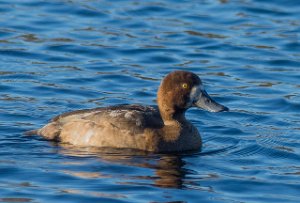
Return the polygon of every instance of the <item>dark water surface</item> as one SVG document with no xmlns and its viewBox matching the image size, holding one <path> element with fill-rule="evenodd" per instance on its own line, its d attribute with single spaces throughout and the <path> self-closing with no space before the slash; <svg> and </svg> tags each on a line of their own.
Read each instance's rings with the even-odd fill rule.
<svg viewBox="0 0 300 203">
<path fill-rule="evenodd" d="M 300 2 L 295 0 L 249 0 L 151 1 L 137 1 L 55 0 L 51 1 L 33 0 L 1 0 L 0 5 L 0 195 L 0 202 L 300 202 L 300 70 Z M 204 142 L 203 151 L 198 153 L 159 155 L 134 154 L 127 152 L 101 151 L 89 148 L 74 148 L 55 144 L 36 137 L 25 137 L 22 132 L 44 125 L 51 117 L 66 111 L 125 103 L 155 104 L 157 88 L 162 77 L 174 69 L 194 71 L 204 80 L 207 90 L 216 100 L 231 108 L 230 112 L 215 114 L 191 108 L 187 115 L 200 131 Z"/>
</svg>

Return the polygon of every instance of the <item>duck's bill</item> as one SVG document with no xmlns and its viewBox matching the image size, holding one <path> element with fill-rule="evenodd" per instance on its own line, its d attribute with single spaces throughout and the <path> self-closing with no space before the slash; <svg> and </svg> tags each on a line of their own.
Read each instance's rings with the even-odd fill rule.
<svg viewBox="0 0 300 203">
<path fill-rule="evenodd" d="M 205 90 L 201 90 L 200 92 L 199 90 L 199 95 L 198 95 L 196 100 L 194 100 L 194 106 L 198 107 L 211 112 L 216 112 L 229 111 L 229 108 L 218 103 L 211 98 Z"/>
</svg>

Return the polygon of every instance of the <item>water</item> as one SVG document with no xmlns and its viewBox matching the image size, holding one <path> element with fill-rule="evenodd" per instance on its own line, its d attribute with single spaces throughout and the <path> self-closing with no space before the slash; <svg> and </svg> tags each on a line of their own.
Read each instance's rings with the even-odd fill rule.
<svg viewBox="0 0 300 203">
<path fill-rule="evenodd" d="M 300 44 L 299 40 L 300 24 L 300 3 L 296 1 L 235 0 L 167 1 L 132 1 L 56 0 L 52 1 L 32 0 L 1 0 L 0 5 L 0 81 L 0 202 L 300 202 L 300 143 L 299 139 L 300 125 L 300 82 Z M 188 111 L 187 116 L 201 132 L 204 143 L 203 152 L 164 155 L 160 154 L 149 155 L 115 151 L 101 151 L 89 148 L 76 148 L 49 142 L 37 137 L 25 137 L 22 132 L 42 126 L 53 116 L 66 111 L 125 103 L 155 104 L 157 88 L 162 77 L 174 69 L 193 71 L 203 79 L 207 90 L 216 100 L 230 108 L 231 112 L 215 114 L 195 109 Z"/>
</svg>

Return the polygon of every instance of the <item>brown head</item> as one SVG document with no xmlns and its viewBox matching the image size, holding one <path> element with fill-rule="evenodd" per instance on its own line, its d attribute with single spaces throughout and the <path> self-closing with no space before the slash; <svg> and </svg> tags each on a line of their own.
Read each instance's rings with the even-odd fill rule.
<svg viewBox="0 0 300 203">
<path fill-rule="evenodd" d="M 206 92 L 203 87 L 201 79 L 195 74 L 191 72 L 185 71 L 175 71 L 168 74 L 162 81 L 159 88 L 158 92 L 158 96 L 157 100 L 159 109 L 162 117 L 164 121 L 173 120 L 185 120 L 184 114 L 187 109 L 194 106 L 213 112 L 227 111 L 228 108 L 214 101 Z"/>
</svg>

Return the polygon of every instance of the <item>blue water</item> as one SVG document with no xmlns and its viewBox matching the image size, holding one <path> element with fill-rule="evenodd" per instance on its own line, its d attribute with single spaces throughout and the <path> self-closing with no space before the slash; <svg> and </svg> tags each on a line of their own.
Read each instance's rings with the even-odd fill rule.
<svg viewBox="0 0 300 203">
<path fill-rule="evenodd" d="M 77 0 L 1 0 L 0 5 L 0 196 L 0 202 L 192 202 L 300 202 L 300 93 L 300 2 L 295 0 L 234 0 L 166 1 L 90 0 L 83 1 Z M 36 136 L 30 137 L 23 135 L 24 131 L 40 127 L 56 115 L 66 111 L 125 103 L 155 104 L 157 88 L 162 77 L 171 71 L 176 69 L 193 71 L 201 77 L 208 91 L 216 100 L 230 108 L 230 112 L 215 114 L 195 109 L 188 110 L 187 116 L 200 131 L 204 142 L 203 152 L 164 155 L 158 154 L 150 155 L 116 151 L 105 151 L 89 148 L 75 148 L 46 141 Z"/>
</svg>

